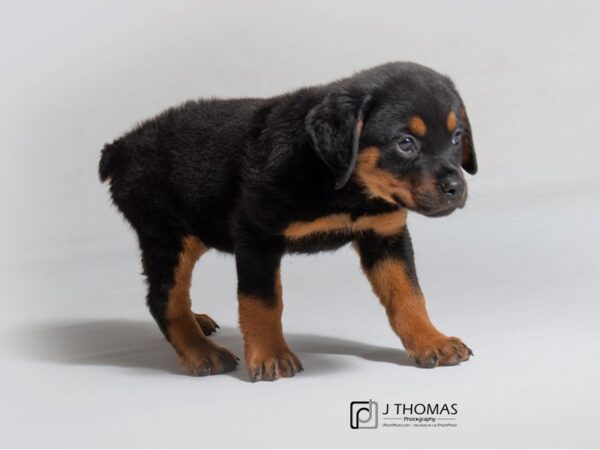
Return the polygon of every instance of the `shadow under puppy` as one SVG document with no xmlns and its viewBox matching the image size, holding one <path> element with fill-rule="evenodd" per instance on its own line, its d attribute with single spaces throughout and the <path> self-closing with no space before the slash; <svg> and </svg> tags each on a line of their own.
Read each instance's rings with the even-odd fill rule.
<svg viewBox="0 0 600 450">
<path fill-rule="evenodd" d="M 446 215 L 464 206 L 468 192 L 462 170 L 474 174 L 477 168 L 470 125 L 464 105 L 451 80 L 426 67 L 411 63 L 388 63 L 328 84 L 303 89 L 273 98 L 216 99 L 192 101 L 167 110 L 104 147 L 99 168 L 101 180 L 109 180 L 113 201 L 137 232 L 148 287 L 147 302 L 152 315 L 178 355 L 181 365 L 194 375 L 218 374 L 237 368 L 238 358 L 206 337 L 219 328 L 209 316 L 192 312 L 189 291 L 194 263 L 210 248 L 235 254 L 238 278 L 239 322 L 243 334 L 247 367 L 251 380 L 269 380 L 292 376 L 303 368 L 286 343 L 282 329 L 282 291 L 279 268 L 284 253 L 330 251 L 351 242 L 359 254 L 363 270 L 388 313 L 389 322 L 412 358 L 423 367 L 458 364 L 473 353 L 460 339 L 442 334 L 430 321 L 415 270 L 411 241 L 406 224 L 407 209 L 432 217 Z"/>
</svg>

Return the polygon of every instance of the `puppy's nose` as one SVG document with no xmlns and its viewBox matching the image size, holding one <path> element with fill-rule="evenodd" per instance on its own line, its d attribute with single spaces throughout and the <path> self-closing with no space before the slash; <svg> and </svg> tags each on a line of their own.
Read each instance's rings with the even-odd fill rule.
<svg viewBox="0 0 600 450">
<path fill-rule="evenodd" d="M 450 199 L 461 198 L 464 190 L 464 183 L 458 175 L 454 174 L 448 174 L 439 180 L 439 187 L 443 194 Z"/>
</svg>

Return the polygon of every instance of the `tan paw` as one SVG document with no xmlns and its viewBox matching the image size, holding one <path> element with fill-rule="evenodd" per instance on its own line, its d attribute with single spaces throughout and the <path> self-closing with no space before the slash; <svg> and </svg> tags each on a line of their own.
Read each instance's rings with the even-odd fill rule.
<svg viewBox="0 0 600 450">
<path fill-rule="evenodd" d="M 179 354 L 178 359 L 179 364 L 189 373 L 196 376 L 203 376 L 219 374 L 235 370 L 239 362 L 238 358 L 226 349 L 213 345 L 204 345 L 192 350 L 188 349 L 185 354 Z"/>
<path fill-rule="evenodd" d="M 463 343 L 459 338 L 453 337 L 447 337 L 443 335 L 417 342 L 408 353 L 413 357 L 418 365 L 425 368 L 432 368 L 438 366 L 444 366 L 455 365 L 468 360 L 473 354 L 472 350 Z"/>
<path fill-rule="evenodd" d="M 273 381 L 282 377 L 292 377 L 297 373 L 303 370 L 302 364 L 295 354 L 288 350 L 284 350 L 274 354 L 258 355 L 248 358 L 247 363 L 248 371 L 251 381 Z"/>
<path fill-rule="evenodd" d="M 218 324 L 209 316 L 205 314 L 198 314 L 194 313 L 195 320 L 201 328 L 205 336 L 209 336 L 214 333 L 220 328 Z"/>
</svg>

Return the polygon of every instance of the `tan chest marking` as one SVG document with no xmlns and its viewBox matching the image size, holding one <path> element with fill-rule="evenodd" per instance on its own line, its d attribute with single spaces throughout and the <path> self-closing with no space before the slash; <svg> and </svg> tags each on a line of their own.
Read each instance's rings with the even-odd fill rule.
<svg viewBox="0 0 600 450">
<path fill-rule="evenodd" d="M 337 232 L 345 230 L 350 226 L 351 223 L 350 214 L 335 214 L 318 218 L 312 221 L 305 221 L 293 222 L 288 225 L 283 234 L 289 239 L 299 239 L 313 234 Z"/>
<path fill-rule="evenodd" d="M 335 214 L 318 218 L 312 221 L 298 222 L 293 222 L 285 229 L 283 233 L 286 238 L 292 240 L 299 239 L 318 234 L 341 233 L 356 234 L 367 231 L 372 231 L 382 236 L 390 236 L 399 233 L 405 225 L 406 221 L 406 210 L 402 209 L 397 211 L 375 215 L 365 216 L 352 220 L 349 214 Z"/>
<path fill-rule="evenodd" d="M 407 212 L 405 208 L 394 212 L 393 212 L 376 215 L 359 217 L 353 224 L 353 228 L 355 232 L 372 231 L 382 236 L 391 236 L 399 233 L 404 227 L 406 223 Z"/>
</svg>

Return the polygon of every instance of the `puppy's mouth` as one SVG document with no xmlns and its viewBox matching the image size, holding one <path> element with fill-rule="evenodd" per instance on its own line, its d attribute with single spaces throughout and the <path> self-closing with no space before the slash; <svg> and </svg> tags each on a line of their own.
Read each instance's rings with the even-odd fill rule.
<svg viewBox="0 0 600 450">
<path fill-rule="evenodd" d="M 436 195 L 423 194 L 415 196 L 415 205 L 408 206 L 402 199 L 400 196 L 395 194 L 391 196 L 398 206 L 409 209 L 425 216 L 430 217 L 441 217 L 449 215 L 457 209 L 461 209 L 465 206 L 466 200 L 466 195 L 463 195 L 459 200 L 450 200 L 446 198 L 441 198 Z"/>
<path fill-rule="evenodd" d="M 419 213 L 428 217 L 443 217 L 448 215 L 455 211 L 458 208 L 455 206 L 450 206 L 452 207 L 448 207 L 440 209 L 433 209 L 422 208 L 418 211 Z"/>
</svg>

